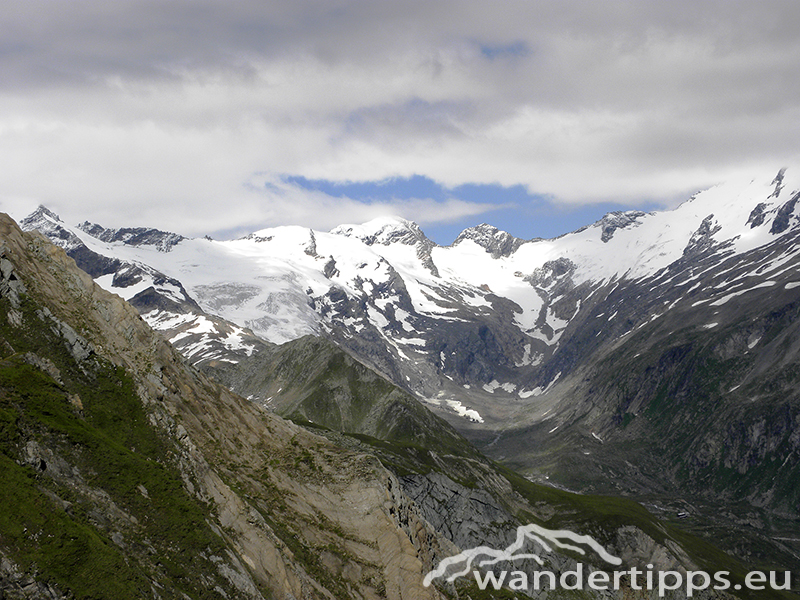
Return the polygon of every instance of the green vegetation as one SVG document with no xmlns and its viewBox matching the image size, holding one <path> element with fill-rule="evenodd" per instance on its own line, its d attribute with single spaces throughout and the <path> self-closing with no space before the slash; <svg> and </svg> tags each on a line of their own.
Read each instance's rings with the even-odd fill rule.
<svg viewBox="0 0 800 600">
<path fill-rule="evenodd" d="M 80 518 L 77 510 L 66 511 L 45 494 L 33 469 L 20 466 L 6 456 L 0 456 L 0 503 L 4 508 L 0 513 L 0 539 L 4 548 L 25 571 L 38 571 L 40 581 L 57 585 L 62 590 L 71 590 L 77 598 L 133 598 L 144 595 L 149 586 L 141 571 L 128 565 L 121 551 L 108 538 L 91 526 L 85 518 Z"/>
<path fill-rule="evenodd" d="M 277 413 L 307 427 L 368 436 L 373 439 L 426 448 L 435 448 L 437 452 L 477 456 L 477 451 L 447 423 L 436 417 L 413 397 L 354 359 L 330 342 L 319 337 L 308 336 L 287 343 L 270 352 L 265 351 L 234 365 L 230 364 L 207 366 L 204 370 L 217 380 L 236 389 L 241 395 L 270 396 Z"/>
<path fill-rule="evenodd" d="M 17 352 L 0 362 L 0 506 L 0 547 L 25 571 L 79 598 L 135 598 L 150 596 L 151 581 L 168 584 L 165 597 L 182 592 L 191 598 L 218 598 L 213 586 L 231 587 L 220 575 L 208 557 L 223 552 L 224 542 L 208 527 L 209 508 L 187 493 L 174 463 L 174 448 L 151 427 L 132 380 L 124 370 L 94 356 L 78 364 L 48 317 L 37 315 L 35 302 L 28 298 L 22 302 L 23 328 L 14 328 L 5 320 L 0 321 L 0 338 Z M 33 357 L 48 366 L 49 374 L 27 363 Z M 27 451 L 40 455 L 30 464 L 20 464 Z M 7 300 L 0 298 L 0 312 L 8 312 Z"/>
<path fill-rule="evenodd" d="M 438 423 L 429 424 L 413 411 L 406 414 L 406 427 L 396 427 L 383 433 L 343 432 L 367 451 L 376 454 L 383 464 L 400 477 L 437 471 L 466 487 L 478 487 L 492 471 L 503 476 L 537 513 L 551 515 L 544 519 L 531 512 L 517 514 L 520 523 L 536 522 L 551 529 L 568 529 L 591 535 L 603 544 L 612 545 L 619 529 L 628 526 L 637 528 L 661 545 L 674 543 L 683 548 L 696 564 L 710 571 L 726 570 L 731 572 L 734 582 L 743 582 L 747 570 L 744 565 L 702 539 L 683 530 L 678 525 L 660 521 L 638 503 L 630 499 L 614 496 L 576 494 L 531 482 L 503 465 L 487 463 L 462 437 L 455 443 L 446 436 L 435 440 L 428 433 L 436 430 Z M 353 376 L 353 367 L 341 359 L 332 363 L 333 372 L 320 373 L 309 382 L 307 374 L 298 373 L 306 386 L 306 398 L 313 398 L 313 403 L 299 402 L 291 416 L 295 422 L 324 435 L 340 429 L 342 423 L 325 421 L 324 414 L 334 415 L 337 419 L 342 414 L 336 407 L 342 396 L 341 386 L 331 382 L 347 380 L 352 402 L 380 404 L 388 395 L 386 390 L 366 386 Z M 698 353 L 697 358 L 680 364 L 687 372 L 673 372 L 673 376 L 663 378 L 644 418 L 650 419 L 659 411 L 688 410 L 688 406 L 674 403 L 675 384 L 700 371 L 704 372 L 702 393 L 708 396 L 724 388 L 728 371 L 740 368 L 737 361 L 721 361 Z M 667 350 L 668 360 L 684 360 L 693 353 L 690 345 Z M 630 426 L 636 418 L 632 413 L 620 413 L 620 427 Z M 700 424 L 711 417 L 711 410 L 694 415 Z M 664 362 L 663 351 L 654 350 L 651 360 Z M 638 377 L 657 375 L 653 373 L 630 370 Z M 763 597 L 782 598 L 785 594 L 765 592 Z M 629 389 L 638 390 L 642 382 L 631 380 Z M 367 414 L 376 408 L 366 409 L 362 406 L 359 413 Z M 473 590 L 469 595 L 477 599 L 481 592 Z M 402 406 L 392 409 L 396 413 L 407 409 Z M 438 419 L 425 410 L 428 419 Z M 418 434 L 422 426 L 428 435 Z M 314 415 L 312 423 L 306 415 Z M 740 594 L 747 599 L 747 590 Z M 664 369 L 673 368 L 665 363 Z"/>
</svg>

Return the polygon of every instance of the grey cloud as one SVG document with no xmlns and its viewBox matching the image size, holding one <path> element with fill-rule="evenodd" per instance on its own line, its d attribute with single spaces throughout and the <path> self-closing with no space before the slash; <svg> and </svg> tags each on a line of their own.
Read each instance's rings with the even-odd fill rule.
<svg viewBox="0 0 800 600">
<path fill-rule="evenodd" d="M 79 1 L 26 0 L 5 6 L 0 30 L 0 156 L 7 168 L 0 176 L 0 197 L 91 205 L 141 202 L 140 215 L 169 204 L 174 220 L 189 209 L 198 215 L 212 214 L 221 200 L 241 202 L 240 221 L 268 215 L 243 189 L 247 178 L 259 170 L 352 181 L 421 173 L 451 186 L 469 182 L 519 184 L 563 202 L 590 202 L 617 196 L 673 199 L 679 191 L 709 184 L 735 170 L 774 163 L 775 170 L 798 155 L 800 96 L 800 3 L 793 0 L 669 0 L 482 1 L 257 0 L 89 0 Z M 403 209 L 423 211 L 423 201 Z M 320 210 L 335 210 L 319 197 Z"/>
</svg>

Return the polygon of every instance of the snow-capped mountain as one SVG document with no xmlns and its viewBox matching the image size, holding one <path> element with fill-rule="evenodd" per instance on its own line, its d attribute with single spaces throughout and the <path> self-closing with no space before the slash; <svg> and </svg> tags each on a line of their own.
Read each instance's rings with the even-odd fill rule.
<svg viewBox="0 0 800 600">
<path fill-rule="evenodd" d="M 167 253 L 179 243 L 189 241 L 179 235 L 145 228 L 110 230 L 87 222 L 74 227 L 68 226 L 55 214 L 43 206 L 20 223 L 25 230 L 38 230 L 56 244 L 64 248 L 82 269 L 88 273 L 103 287 L 118 294 L 135 306 L 153 328 L 164 333 L 181 352 L 196 365 L 219 359 L 235 360 L 252 354 L 254 350 L 263 347 L 264 341 L 245 328 L 203 311 L 197 303 L 187 292 L 180 280 L 167 275 L 145 262 L 126 256 L 120 257 L 116 255 L 120 248 L 133 248 L 160 253 Z"/>
<path fill-rule="evenodd" d="M 88 222 L 71 228 L 43 208 L 23 222 L 24 229 L 37 228 L 64 247 L 106 288 L 134 301 L 150 324 L 167 332 L 174 343 L 201 333 L 187 353 L 191 359 L 236 358 L 224 349 L 251 354 L 256 342 L 247 333 L 277 344 L 309 334 L 324 334 L 422 399 L 450 408 L 475 421 L 503 421 L 508 410 L 549 391 L 573 368 L 568 355 L 584 352 L 569 342 L 589 325 L 603 341 L 626 334 L 661 314 L 706 299 L 707 305 L 763 288 L 792 286 L 793 249 L 754 264 L 752 271 L 720 278 L 710 290 L 702 284 L 720 262 L 769 247 L 794 234 L 800 178 L 783 171 L 774 180 L 730 183 L 702 192 L 672 211 L 648 214 L 636 211 L 612 213 L 592 225 L 553 240 L 521 240 L 485 224 L 463 231 L 450 247 L 436 246 L 415 224 L 399 218 L 382 218 L 360 225 L 342 225 L 327 233 L 296 227 L 275 227 L 232 241 L 192 239 L 151 229 L 108 230 Z M 633 305 L 608 306 L 608 299 L 634 283 L 648 285 Z M 232 324 L 212 323 L 215 316 Z M 204 347 L 214 339 L 215 350 Z"/>
<path fill-rule="evenodd" d="M 314 336 L 267 348 L 236 363 L 206 363 L 207 370 L 234 370 L 262 358 L 252 376 L 267 386 L 285 385 L 292 424 L 259 408 L 192 369 L 140 319 L 135 309 L 99 288 L 68 257 L 38 235 L 23 233 L 7 215 L 0 215 L 0 300 L 7 318 L 0 321 L 2 412 L 3 504 L 0 597 L 65 599 L 70 598 L 214 597 L 225 598 L 389 598 L 417 600 L 477 596 L 469 582 L 448 588 L 421 585 L 425 575 L 470 548 L 503 548 L 532 527 L 568 550 L 563 554 L 541 542 L 543 559 L 513 566 L 531 575 L 544 565 L 556 578 L 607 563 L 606 556 L 643 570 L 735 569 L 744 573 L 746 566 L 650 514 L 635 502 L 572 494 L 532 483 L 486 458 L 416 400 L 326 340 Z M 653 594 L 626 589 L 580 592 L 581 598 L 650 598 Z M 580 560 L 578 544 L 593 552 Z M 565 530 L 574 545 L 559 544 Z M 532 516 L 544 525 L 525 525 Z M 89 561 L 75 561 L 76 552 Z"/>
<path fill-rule="evenodd" d="M 534 477 L 547 477 L 576 489 L 685 498 L 687 492 L 713 503 L 707 518 L 719 517 L 718 499 L 746 499 L 748 508 L 727 519 L 780 529 L 776 515 L 795 520 L 800 513 L 800 308 L 800 170 L 786 170 L 773 178 L 729 182 L 697 194 L 670 212 L 612 212 L 597 222 L 559 238 L 523 240 L 485 224 L 463 231 L 451 246 L 437 246 L 411 221 L 389 217 L 321 232 L 299 227 L 268 228 L 235 240 L 190 239 L 152 229 L 109 230 L 87 223 L 71 227 L 43 207 L 23 221 L 23 229 L 38 229 L 63 248 L 105 288 L 130 300 L 149 324 L 163 332 L 189 360 L 201 366 L 227 363 L 226 378 L 241 394 L 265 401 L 276 390 L 248 389 L 263 349 L 308 335 L 322 335 L 426 403 L 493 456 Z M 765 521 L 751 507 L 764 507 L 776 512 Z"/>
</svg>

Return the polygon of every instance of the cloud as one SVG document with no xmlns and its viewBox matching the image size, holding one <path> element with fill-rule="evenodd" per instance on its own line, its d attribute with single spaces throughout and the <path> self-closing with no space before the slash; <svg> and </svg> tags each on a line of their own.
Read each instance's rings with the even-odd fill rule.
<svg viewBox="0 0 800 600">
<path fill-rule="evenodd" d="M 492 201 L 381 198 L 367 203 L 287 187 L 253 190 L 255 173 L 274 184 L 283 173 L 334 181 L 372 181 L 423 174 L 451 189 L 468 182 L 524 187 L 566 205 L 614 200 L 669 203 L 740 171 L 773 171 L 800 158 L 800 80 L 795 76 L 800 62 L 800 4 L 790 0 L 753 3 L 740 0 L 564 2 L 509 1 L 499 5 L 473 1 L 317 1 L 119 0 L 115 2 L 30 0 L 6 8 L 0 30 L 0 200 L 7 211 L 43 201 L 67 217 L 104 219 L 110 225 L 156 223 L 192 234 L 246 227 L 248 223 L 333 223 L 390 210 L 421 222 L 483 214 L 492 208 Z"/>
<path fill-rule="evenodd" d="M 249 227 L 240 231 L 252 231 L 252 223 L 259 223 L 263 226 L 286 225 L 303 225 L 319 230 L 329 230 L 342 223 L 360 223 L 385 215 L 394 215 L 414 220 L 422 226 L 451 223 L 498 209 L 505 208 L 507 204 L 468 202 L 451 197 L 442 199 L 422 197 L 374 199 L 355 199 L 339 195 L 333 195 L 317 190 L 313 190 L 282 178 L 270 176 L 263 177 L 255 176 L 247 186 L 251 193 L 249 203 L 252 213 Z"/>
</svg>

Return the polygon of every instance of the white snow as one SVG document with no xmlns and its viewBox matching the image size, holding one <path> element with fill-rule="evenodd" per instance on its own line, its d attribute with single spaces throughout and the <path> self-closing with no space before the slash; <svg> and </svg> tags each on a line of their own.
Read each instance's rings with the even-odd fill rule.
<svg viewBox="0 0 800 600">
<path fill-rule="evenodd" d="M 488 384 L 485 384 L 482 386 L 484 390 L 490 393 L 494 393 L 496 389 L 501 389 L 509 394 L 513 393 L 516 389 L 517 385 L 510 382 L 500 383 L 496 380 L 494 380 Z"/>
<path fill-rule="evenodd" d="M 531 365 L 535 366 L 541 363 L 544 358 L 542 354 L 536 354 L 532 356 L 531 351 L 531 344 L 529 343 L 524 345 L 524 353 L 522 358 L 520 362 L 515 362 L 516 367 L 530 366 Z"/>
<path fill-rule="evenodd" d="M 153 329 L 160 330 L 164 330 L 176 328 L 183 324 L 190 323 L 195 319 L 196 315 L 190 314 L 181 314 L 171 313 L 163 311 L 153 310 L 141 316 Z"/>
<path fill-rule="evenodd" d="M 484 390 L 490 393 L 494 393 L 495 390 L 501 387 L 501 384 L 496 380 L 492 380 L 489 384 L 485 384 L 482 386 Z"/>
<path fill-rule="evenodd" d="M 101 242 L 77 228 L 66 227 L 94 252 L 150 268 L 178 281 L 206 312 L 251 330 L 276 344 L 329 329 L 334 319 L 347 324 L 350 334 L 372 324 L 402 358 L 426 344 L 424 332 L 415 329 L 417 315 L 453 321 L 493 310 L 486 291 L 514 302 L 520 309 L 512 315 L 520 330 L 532 340 L 540 340 L 554 350 L 571 320 L 554 314 L 552 292 L 558 282 L 570 277 L 575 285 L 590 281 L 594 290 L 623 279 L 650 277 L 682 256 L 685 248 L 708 215 L 715 242 L 731 241 L 731 253 L 742 253 L 770 243 L 777 237 L 768 230 L 775 211 L 800 187 L 800 171 L 786 170 L 781 196 L 774 198 L 774 173 L 733 180 L 700 193 L 673 210 L 647 214 L 629 227 L 616 230 L 609 242 L 602 243 L 600 226 L 594 225 L 556 239 L 525 242 L 511 255 L 496 258 L 470 239 L 449 247 L 430 247 L 430 257 L 440 276 L 435 276 L 420 257 L 419 232 L 412 223 L 398 217 L 384 217 L 359 225 L 343 225 L 327 233 L 294 226 L 267 228 L 239 240 L 184 239 L 167 253 L 150 246 L 137 247 Z M 718 307 L 745 293 L 777 284 L 779 276 L 791 271 L 798 252 L 775 250 L 736 281 L 721 280 L 717 297 L 693 302 Z M 572 261 L 575 270 L 547 284 L 530 276 L 548 262 L 559 259 Z M 345 317 L 336 310 L 336 294 L 364 302 L 369 321 Z M 154 284 L 150 277 L 128 288 L 114 288 L 112 274 L 97 278 L 99 285 L 128 299 Z M 545 389 L 524 390 L 494 381 L 483 388 L 491 393 L 500 388 L 524 398 L 546 393 L 555 382 L 555 378 Z M 517 367 L 535 366 L 543 360 L 534 343 L 525 344 Z M 174 335 L 177 342 L 191 334 L 210 335 L 214 324 L 202 320 Z M 182 326 L 179 315 L 145 317 L 155 327 L 164 330 Z M 752 210 L 760 202 L 766 203 L 767 221 L 752 229 L 747 222 Z M 685 284 L 684 298 L 701 283 L 701 276 L 719 263 L 699 268 Z M 391 308 L 407 338 L 386 334 Z M 177 300 L 183 300 L 179 287 L 163 283 L 158 290 Z M 240 334 L 236 332 L 227 334 L 225 343 L 233 349 L 242 344 Z M 656 285 L 669 285 L 671 275 L 664 272 Z M 789 281 L 784 289 L 800 288 L 800 281 Z M 400 301 L 409 302 L 416 314 L 399 306 Z M 755 276 L 771 278 L 765 283 L 747 279 Z M 709 329 L 719 325 L 715 322 L 704 325 Z M 402 285 L 392 286 L 396 276 Z M 405 288 L 409 298 L 399 297 Z M 530 281 L 540 281 L 536 289 Z"/>
<path fill-rule="evenodd" d="M 537 330 L 528 331 L 528 335 L 533 338 L 538 339 L 544 342 L 549 346 L 557 344 L 563 332 L 564 331 L 555 332 L 551 338 L 544 333 Z"/>
<path fill-rule="evenodd" d="M 711 302 L 710 306 L 719 306 L 723 305 L 733 298 L 751 291 L 761 288 L 774 286 L 777 282 L 773 281 L 765 281 L 750 288 L 732 293 L 729 294 L 713 302 Z"/>
<path fill-rule="evenodd" d="M 480 414 L 476 410 L 465 407 L 460 401 L 453 399 L 445 399 L 446 404 L 460 416 L 479 423 L 483 423 L 485 421 Z"/>
<path fill-rule="evenodd" d="M 95 279 L 95 282 L 103 288 L 122 297 L 126 301 L 131 299 L 141 292 L 153 286 L 153 281 L 151 277 L 146 277 L 140 282 L 127 287 L 116 287 L 112 285 L 114 274 L 110 274 L 104 275 Z"/>
<path fill-rule="evenodd" d="M 374 325 L 380 329 L 386 328 L 389 324 L 388 319 L 381 313 L 377 310 L 372 307 L 367 307 L 367 312 L 369 316 L 370 320 Z"/>
</svg>

